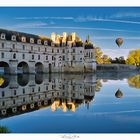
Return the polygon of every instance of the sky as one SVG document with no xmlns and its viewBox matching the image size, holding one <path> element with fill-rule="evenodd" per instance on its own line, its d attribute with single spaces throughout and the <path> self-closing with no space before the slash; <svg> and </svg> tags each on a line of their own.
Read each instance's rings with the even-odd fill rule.
<svg viewBox="0 0 140 140">
<path fill-rule="evenodd" d="M 63 31 L 68 33 L 75 32 L 81 37 L 83 41 L 86 40 L 87 36 L 90 35 L 90 38 L 93 43 L 96 46 L 101 48 L 104 54 L 111 56 L 113 58 L 123 56 L 126 58 L 130 50 L 132 50 L 140 48 L 140 7 L 33 7 L 0 7 L 0 28 L 8 29 L 25 32 L 39 35 L 43 35 L 50 36 L 53 31 L 58 34 L 62 34 Z M 123 45 L 119 48 L 115 42 L 118 37 L 123 38 Z"/>
</svg>

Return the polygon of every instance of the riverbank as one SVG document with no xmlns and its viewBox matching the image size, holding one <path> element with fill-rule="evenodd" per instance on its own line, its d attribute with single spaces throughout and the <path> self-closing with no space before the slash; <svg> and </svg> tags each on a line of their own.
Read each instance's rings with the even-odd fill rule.
<svg viewBox="0 0 140 140">
<path fill-rule="evenodd" d="M 137 67 L 133 65 L 121 64 L 97 64 L 97 71 L 111 71 L 112 73 L 112 71 L 116 72 L 129 71 L 135 71 L 139 69 Z"/>
</svg>

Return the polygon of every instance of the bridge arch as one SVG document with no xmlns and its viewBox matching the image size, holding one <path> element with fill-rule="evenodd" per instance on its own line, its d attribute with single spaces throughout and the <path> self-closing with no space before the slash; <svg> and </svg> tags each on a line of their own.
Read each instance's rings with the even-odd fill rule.
<svg viewBox="0 0 140 140">
<path fill-rule="evenodd" d="M 17 73 L 29 73 L 29 65 L 25 62 L 24 61 L 20 62 L 17 66 Z"/>
<path fill-rule="evenodd" d="M 0 61 L 0 73 L 9 74 L 10 74 L 10 67 L 8 63 L 3 61 Z"/>
</svg>

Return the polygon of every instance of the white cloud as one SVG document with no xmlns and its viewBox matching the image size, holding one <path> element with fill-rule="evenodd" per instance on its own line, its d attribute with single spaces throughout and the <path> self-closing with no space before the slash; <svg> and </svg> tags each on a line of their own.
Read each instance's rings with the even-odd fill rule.
<svg viewBox="0 0 140 140">
<path fill-rule="evenodd" d="M 120 20 L 114 19 L 98 18 L 90 16 L 85 16 L 87 17 L 81 17 L 75 18 L 75 22 L 89 22 L 94 21 L 107 22 L 121 23 L 130 24 L 136 24 L 140 25 L 140 22 L 136 21 Z"/>
<path fill-rule="evenodd" d="M 16 28 L 37 28 L 42 27 L 48 25 L 47 23 L 41 22 L 31 22 L 27 23 L 22 23 L 11 26 L 9 27 Z"/>
<path fill-rule="evenodd" d="M 140 33 L 137 31 L 131 31 L 118 29 L 106 28 L 99 28 L 85 27 L 78 27 L 74 26 L 76 27 L 72 26 L 64 26 L 66 27 L 62 26 L 50 26 L 46 25 L 48 26 L 38 26 L 37 28 L 46 29 L 67 29 L 82 30 L 91 30 L 95 31 L 93 30 L 101 31 L 105 31 L 120 32 L 129 32 Z M 28 27 L 28 26 L 24 28 L 35 28 L 37 27 L 32 26 Z"/>
<path fill-rule="evenodd" d="M 75 22 L 88 22 L 95 21 L 110 22 L 119 23 L 134 24 L 138 24 L 139 26 L 140 22 L 136 21 L 123 20 L 113 19 L 111 18 L 115 18 L 128 17 L 140 17 L 140 13 L 117 13 L 119 14 L 112 15 L 108 18 L 99 17 L 93 16 L 95 17 L 91 16 L 87 16 L 83 17 L 85 16 L 73 17 L 17 17 L 14 19 L 21 20 L 39 20 L 43 19 L 41 20 L 45 19 L 58 20 L 73 20 Z"/>
<path fill-rule="evenodd" d="M 14 19 L 21 20 L 33 20 L 44 19 L 48 19 L 61 20 L 73 20 L 75 18 L 73 17 L 17 17 Z"/>
<path fill-rule="evenodd" d="M 113 15 L 110 16 L 110 18 L 136 18 L 140 17 L 140 13 L 136 12 L 120 12 L 118 13 L 117 13 Z"/>
<path fill-rule="evenodd" d="M 98 37 L 94 37 L 94 39 L 99 40 L 113 40 L 111 39 L 115 40 L 116 38 L 116 36 L 112 37 L 113 36 L 100 36 Z M 125 38 L 123 35 L 123 39 L 128 40 L 140 40 L 140 37 L 134 36 L 128 36 L 130 37 L 125 36 Z M 140 45 L 140 44 L 139 43 L 139 45 Z"/>
</svg>

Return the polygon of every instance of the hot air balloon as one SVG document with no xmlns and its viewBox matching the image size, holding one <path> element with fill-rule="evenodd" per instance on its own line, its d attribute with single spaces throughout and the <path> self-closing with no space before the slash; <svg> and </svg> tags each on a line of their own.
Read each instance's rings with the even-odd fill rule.
<svg viewBox="0 0 140 140">
<path fill-rule="evenodd" d="M 115 94 L 116 98 L 122 98 L 123 94 L 120 90 L 119 88 Z"/>
<path fill-rule="evenodd" d="M 116 40 L 116 44 L 118 45 L 119 48 L 123 43 L 123 39 L 121 38 L 117 38 Z"/>
</svg>

